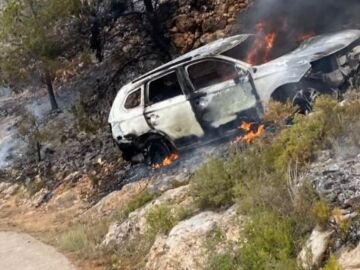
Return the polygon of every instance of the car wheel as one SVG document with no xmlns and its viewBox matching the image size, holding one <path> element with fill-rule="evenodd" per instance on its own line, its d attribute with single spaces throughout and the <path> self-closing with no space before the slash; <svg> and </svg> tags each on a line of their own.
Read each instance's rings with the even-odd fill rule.
<svg viewBox="0 0 360 270">
<path fill-rule="evenodd" d="M 144 154 L 146 163 L 151 166 L 160 163 L 173 152 L 172 149 L 164 140 L 160 139 L 155 139 L 157 140 L 152 140 L 146 143 L 145 147 L 144 148 Z"/>
<path fill-rule="evenodd" d="M 310 113 L 313 109 L 313 105 L 320 93 L 316 90 L 314 88 L 308 87 L 298 91 L 295 95 L 292 101 L 293 106 L 297 108 L 297 112 L 302 114 L 306 114 Z"/>
<path fill-rule="evenodd" d="M 132 161 L 132 159 L 135 155 L 139 153 L 139 151 L 134 147 L 133 146 L 120 144 L 116 142 L 116 143 L 118 147 L 122 153 L 122 156 L 125 161 Z"/>
</svg>

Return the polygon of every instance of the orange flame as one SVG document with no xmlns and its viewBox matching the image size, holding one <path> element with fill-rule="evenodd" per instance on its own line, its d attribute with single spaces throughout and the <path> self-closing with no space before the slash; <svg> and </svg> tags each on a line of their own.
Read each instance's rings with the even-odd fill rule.
<svg viewBox="0 0 360 270">
<path fill-rule="evenodd" d="M 315 36 L 316 35 L 315 32 L 310 32 L 308 33 L 300 33 L 297 38 L 298 43 L 299 42 L 303 42 Z"/>
<path fill-rule="evenodd" d="M 154 169 L 160 169 L 160 168 L 169 166 L 174 162 L 179 159 L 179 155 L 176 153 L 172 153 L 164 159 L 161 163 L 155 164 L 153 166 Z"/>
<path fill-rule="evenodd" d="M 267 33 L 266 29 L 266 25 L 264 22 L 260 22 L 256 25 L 256 29 L 257 35 L 252 48 L 247 55 L 245 61 L 250 64 L 254 65 L 257 64 L 261 64 L 266 62 L 270 60 L 272 50 L 274 46 L 274 44 L 277 38 L 277 36 L 276 32 L 273 32 Z"/>
<path fill-rule="evenodd" d="M 259 127 L 255 130 L 253 129 L 254 125 L 253 123 L 249 123 L 243 122 L 239 129 L 241 129 L 247 132 L 246 135 L 242 136 L 236 138 L 233 142 L 234 143 L 239 144 L 237 143 L 245 142 L 249 144 L 253 143 L 254 140 L 264 135 L 265 131 L 265 126 L 263 125 L 257 126 Z"/>
</svg>

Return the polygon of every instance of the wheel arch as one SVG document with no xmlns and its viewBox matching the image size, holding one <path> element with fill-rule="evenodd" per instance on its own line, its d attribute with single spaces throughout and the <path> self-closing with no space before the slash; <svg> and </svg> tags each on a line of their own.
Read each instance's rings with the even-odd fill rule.
<svg viewBox="0 0 360 270">
<path fill-rule="evenodd" d="M 322 94 L 330 94 L 334 93 L 334 89 L 332 89 L 329 85 L 324 82 L 320 80 L 309 79 L 305 77 L 303 79 L 298 82 L 293 83 L 289 83 L 282 85 L 275 89 L 271 95 L 271 100 L 282 102 L 286 102 L 290 99 L 292 100 L 298 91 L 305 88 L 313 88 Z"/>
<path fill-rule="evenodd" d="M 166 133 L 155 131 L 151 131 L 142 135 L 137 139 L 138 145 L 142 148 L 148 143 L 153 140 L 161 140 L 165 142 L 171 147 L 175 149 L 176 149 L 175 143 L 173 141 Z"/>
<path fill-rule="evenodd" d="M 299 85 L 301 84 L 301 81 L 297 82 L 288 83 L 284 84 L 276 88 L 272 93 L 270 97 L 270 100 L 282 102 L 285 102 L 289 100 L 289 99 L 292 100 L 296 93 L 297 93 Z"/>
</svg>

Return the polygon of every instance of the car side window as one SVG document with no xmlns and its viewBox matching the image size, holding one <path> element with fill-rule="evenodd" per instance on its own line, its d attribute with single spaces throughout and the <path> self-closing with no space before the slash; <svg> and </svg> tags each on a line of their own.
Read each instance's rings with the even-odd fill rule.
<svg viewBox="0 0 360 270">
<path fill-rule="evenodd" d="M 141 105 L 141 89 L 137 89 L 137 90 L 129 94 L 127 97 L 124 105 L 125 109 L 133 109 Z"/>
<path fill-rule="evenodd" d="M 148 105 L 151 105 L 183 94 L 182 90 L 177 77 L 176 72 L 172 72 L 160 78 L 154 80 L 149 83 L 148 94 Z"/>
<path fill-rule="evenodd" d="M 230 80 L 235 80 L 239 76 L 236 68 L 234 64 L 228 63 L 222 61 L 210 60 L 205 60 L 188 66 L 187 71 L 189 75 L 190 80 L 196 90 L 204 88 Z"/>
</svg>

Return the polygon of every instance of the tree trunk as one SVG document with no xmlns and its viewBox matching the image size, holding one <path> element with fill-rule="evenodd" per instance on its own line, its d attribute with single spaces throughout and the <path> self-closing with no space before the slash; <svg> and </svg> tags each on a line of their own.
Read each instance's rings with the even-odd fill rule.
<svg viewBox="0 0 360 270">
<path fill-rule="evenodd" d="M 153 13 L 154 12 L 154 8 L 152 2 L 152 0 L 143 0 L 145 7 L 147 12 Z"/>
<path fill-rule="evenodd" d="M 144 6 L 145 4 L 146 14 L 148 19 L 151 24 L 151 32 L 152 37 L 155 42 L 155 43 L 163 53 L 164 57 L 164 60 L 167 61 L 171 60 L 171 55 L 169 51 L 169 46 L 164 36 L 163 30 L 158 19 L 156 12 L 152 3 L 152 0 L 143 0 Z"/>
<path fill-rule="evenodd" d="M 51 75 L 49 71 L 45 71 L 45 80 L 47 87 L 47 89 L 51 105 L 52 112 L 53 111 L 55 111 L 59 108 L 56 100 L 53 88 L 52 80 Z"/>
<path fill-rule="evenodd" d="M 41 162 L 41 145 L 37 140 L 36 143 L 36 148 L 38 160 L 38 162 Z"/>
</svg>

